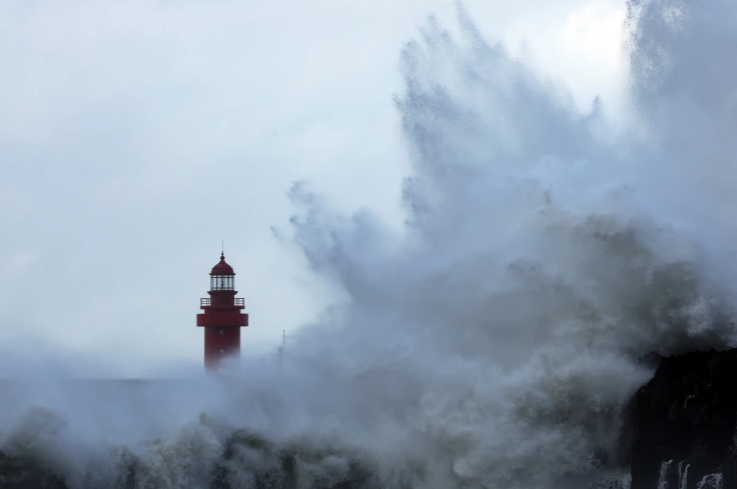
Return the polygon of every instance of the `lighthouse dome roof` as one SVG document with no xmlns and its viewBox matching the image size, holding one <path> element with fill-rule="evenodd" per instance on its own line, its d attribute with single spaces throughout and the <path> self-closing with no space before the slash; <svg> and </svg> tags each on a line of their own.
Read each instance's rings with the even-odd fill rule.
<svg viewBox="0 0 737 489">
<path fill-rule="evenodd" d="M 210 275 L 235 275 L 233 268 L 228 264 L 225 261 L 224 253 L 221 253 L 220 261 L 212 269 Z"/>
</svg>

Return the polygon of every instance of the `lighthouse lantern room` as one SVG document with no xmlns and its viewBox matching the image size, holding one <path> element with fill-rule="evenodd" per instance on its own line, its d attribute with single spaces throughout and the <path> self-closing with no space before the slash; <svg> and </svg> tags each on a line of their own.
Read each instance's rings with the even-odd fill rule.
<svg viewBox="0 0 737 489">
<path fill-rule="evenodd" d="M 243 298 L 236 298 L 237 291 L 234 290 L 234 279 L 235 273 L 230 265 L 225 262 L 224 254 L 221 254 L 220 261 L 212 269 L 210 276 L 210 289 L 208 293 L 210 297 L 201 299 L 200 307 L 204 312 L 197 315 L 197 326 L 204 327 L 205 337 L 204 345 L 205 367 L 209 370 L 213 370 L 220 366 L 223 359 L 230 357 L 238 357 L 240 353 L 240 328 L 248 325 L 248 315 L 241 312 L 245 307 Z"/>
</svg>

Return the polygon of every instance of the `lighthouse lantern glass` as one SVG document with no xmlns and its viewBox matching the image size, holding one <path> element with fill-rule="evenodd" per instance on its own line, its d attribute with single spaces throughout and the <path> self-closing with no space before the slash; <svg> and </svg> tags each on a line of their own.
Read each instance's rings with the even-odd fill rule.
<svg viewBox="0 0 737 489">
<path fill-rule="evenodd" d="M 234 290 L 234 276 L 230 275 L 211 275 L 211 290 Z"/>
</svg>

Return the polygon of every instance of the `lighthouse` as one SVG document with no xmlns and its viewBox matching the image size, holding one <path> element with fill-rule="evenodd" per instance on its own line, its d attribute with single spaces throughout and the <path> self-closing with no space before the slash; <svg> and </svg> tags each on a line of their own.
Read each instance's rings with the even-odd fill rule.
<svg viewBox="0 0 737 489">
<path fill-rule="evenodd" d="M 210 289 L 208 293 L 210 297 L 200 299 L 200 307 L 204 312 L 197 315 L 197 327 L 204 327 L 204 359 L 206 370 L 215 370 L 225 358 L 238 357 L 240 353 L 240 328 L 248 325 L 248 315 L 241 312 L 245 307 L 243 298 L 235 298 L 237 292 L 234 288 L 234 270 L 225 260 L 224 253 L 221 253 L 220 261 L 212 269 L 210 273 Z"/>
</svg>

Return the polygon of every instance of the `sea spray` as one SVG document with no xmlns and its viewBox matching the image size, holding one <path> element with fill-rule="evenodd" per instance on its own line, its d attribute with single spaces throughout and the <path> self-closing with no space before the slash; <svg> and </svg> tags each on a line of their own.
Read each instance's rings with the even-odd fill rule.
<svg viewBox="0 0 737 489">
<path fill-rule="evenodd" d="M 696 489 L 722 489 L 722 474 L 718 473 L 719 474 L 712 474 L 704 476 L 701 481 L 697 484 Z"/>
<path fill-rule="evenodd" d="M 690 464 L 686 463 L 682 461 L 683 462 L 679 462 L 678 471 L 678 477 L 679 489 L 687 489 L 688 479 L 688 473 Z M 685 468 L 684 466 L 685 463 Z"/>
<path fill-rule="evenodd" d="M 406 89 L 395 98 L 413 167 L 401 194 L 408 225 L 397 235 L 367 212 L 348 217 L 337 215 L 302 183 L 289 193 L 299 210 L 292 220 L 292 242 L 303 252 L 311 269 L 338 293 L 329 311 L 294 337 L 281 369 L 244 357 L 240 368 L 215 377 L 188 381 L 76 382 L 42 379 L 2 386 L 6 394 L 0 406 L 0 452 L 34 471 L 40 466 L 71 488 L 260 487 L 307 488 L 563 488 L 626 483 L 618 447 L 622 408 L 651 373 L 636 360 L 652 350 L 665 354 L 734 344 L 734 262 L 735 227 L 726 217 L 737 201 L 724 187 L 732 171 L 733 140 L 725 131 L 735 114 L 729 102 L 737 74 L 723 46 L 735 42 L 737 6 L 726 2 L 630 2 L 631 89 L 638 129 L 614 139 L 597 137 L 607 123 L 600 104 L 584 115 L 577 112 L 565 91 L 508 55 L 503 46 L 487 43 L 460 8 L 461 40 L 457 41 L 432 18 L 416 40 L 406 44 L 401 57 Z M 698 46 L 715 48 L 699 55 L 689 47 L 692 39 Z"/>
<path fill-rule="evenodd" d="M 669 474 L 672 468 L 673 460 L 670 460 L 661 464 L 661 465 L 658 483 L 658 489 L 668 489 L 668 480 Z"/>
</svg>

